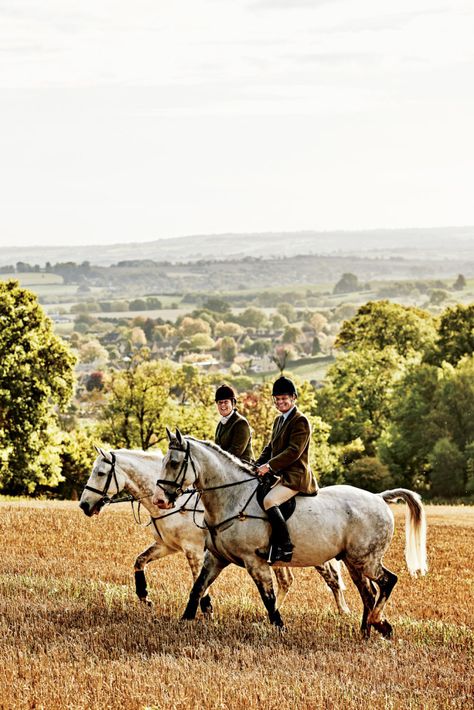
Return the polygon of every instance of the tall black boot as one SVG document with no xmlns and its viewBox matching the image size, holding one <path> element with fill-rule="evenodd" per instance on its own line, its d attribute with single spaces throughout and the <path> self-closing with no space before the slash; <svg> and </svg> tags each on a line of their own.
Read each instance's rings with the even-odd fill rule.
<svg viewBox="0 0 474 710">
<path fill-rule="evenodd" d="M 290 539 L 286 522 L 278 506 L 274 506 L 266 510 L 267 515 L 272 528 L 269 551 L 260 550 L 256 550 L 257 555 L 266 559 L 270 565 L 278 561 L 287 562 L 291 561 L 292 553 L 294 547 Z"/>
</svg>

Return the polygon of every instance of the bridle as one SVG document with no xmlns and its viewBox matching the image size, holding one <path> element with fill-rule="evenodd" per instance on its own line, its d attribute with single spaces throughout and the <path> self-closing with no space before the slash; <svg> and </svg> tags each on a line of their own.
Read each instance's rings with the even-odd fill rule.
<svg viewBox="0 0 474 710">
<path fill-rule="evenodd" d="M 190 442 L 188 441 L 184 450 L 185 454 L 175 480 L 171 481 L 164 479 L 158 479 L 156 482 L 156 486 L 162 489 L 167 496 L 173 504 L 177 497 L 185 493 L 183 486 L 188 466 L 189 463 L 197 480 L 197 474 L 195 464 L 191 456 L 190 449 Z M 183 451 L 183 447 L 170 446 L 169 450 Z M 174 489 L 172 493 L 169 492 L 165 486 Z"/>
<path fill-rule="evenodd" d="M 111 502 L 112 498 L 108 496 L 108 493 L 111 482 L 113 481 L 116 487 L 116 494 L 113 495 L 119 494 L 119 486 L 117 478 L 116 467 L 116 457 L 114 453 L 110 451 L 111 458 L 110 462 L 107 458 L 103 458 L 103 462 L 110 465 L 110 469 L 106 479 L 105 484 L 103 490 L 100 490 L 91 486 L 87 485 L 84 486 L 84 490 L 88 490 L 94 493 L 101 495 L 103 500 L 106 502 Z M 126 500 L 129 501 L 128 497 Z"/>
<path fill-rule="evenodd" d="M 131 502 L 133 515 L 136 523 L 142 525 L 140 517 L 140 511 L 141 501 L 145 498 L 151 498 L 151 495 L 142 496 L 141 498 L 137 498 L 131 494 L 121 498 L 114 497 L 120 493 L 116 470 L 116 455 L 110 451 L 111 461 L 104 457 L 103 462 L 110 465 L 110 469 L 103 490 L 100 490 L 89 485 L 84 485 L 84 490 L 88 490 L 101 496 L 102 504 L 110 504 Z M 182 492 L 191 494 L 182 506 L 166 514 L 156 517 L 150 516 L 150 520 L 145 526 L 152 524 L 159 535 L 161 534 L 157 526 L 157 522 L 164 518 L 177 513 L 193 512 L 193 518 L 196 512 L 204 512 L 197 509 L 196 504 L 193 509 L 186 507 L 191 497 L 196 493 L 195 489 Z M 112 497 L 107 495 L 112 480 L 114 481 L 117 491 Z M 138 503 L 138 511 L 136 514 L 134 503 Z M 177 492 L 176 497 L 182 493 Z M 194 463 L 193 463 L 193 469 L 195 473 Z"/>
</svg>

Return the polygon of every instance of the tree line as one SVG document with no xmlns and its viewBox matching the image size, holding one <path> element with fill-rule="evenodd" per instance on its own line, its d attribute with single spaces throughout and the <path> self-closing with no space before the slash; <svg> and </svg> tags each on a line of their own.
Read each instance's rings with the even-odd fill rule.
<svg viewBox="0 0 474 710">
<path fill-rule="evenodd" d="M 376 491 L 394 485 L 408 486 L 437 497 L 474 495 L 474 305 L 448 307 L 437 318 L 422 310 L 384 301 L 366 303 L 344 322 L 335 343 L 339 353 L 320 388 L 298 379 L 299 407 L 310 417 L 313 431 L 312 466 L 322 485 L 346 482 Z M 216 421 L 213 394 L 223 375 L 207 373 L 192 364 L 152 359 L 148 348 L 139 343 L 119 369 L 116 364 L 103 372 L 86 394 L 87 416 L 79 419 L 72 403 L 75 359 L 68 346 L 57 336 L 33 294 L 12 281 L 0 285 L 0 485 L 4 493 L 68 495 L 85 481 L 91 469 L 94 442 L 115 448 L 149 448 L 165 441 L 165 426 L 175 426 L 200 438 L 212 438 Z M 239 393 L 239 407 L 253 428 L 256 452 L 265 444 L 274 415 L 270 382 L 246 388 Z"/>
</svg>

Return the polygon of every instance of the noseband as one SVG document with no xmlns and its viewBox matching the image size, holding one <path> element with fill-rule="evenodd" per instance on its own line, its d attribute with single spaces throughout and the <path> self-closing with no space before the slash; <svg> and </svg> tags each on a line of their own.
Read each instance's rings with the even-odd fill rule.
<svg viewBox="0 0 474 710">
<path fill-rule="evenodd" d="M 156 482 L 156 486 L 162 489 L 168 497 L 173 503 L 176 498 L 184 493 L 183 486 L 188 464 L 191 464 L 192 469 L 196 479 L 197 475 L 195 465 L 190 453 L 190 444 L 188 440 L 185 451 L 185 454 L 176 478 L 174 481 L 169 481 L 165 479 L 158 479 Z M 183 451 L 182 447 L 174 447 L 170 446 L 170 450 L 173 449 L 179 451 Z M 168 492 L 165 486 L 169 488 L 170 487 L 175 490 L 171 493 Z"/>
<path fill-rule="evenodd" d="M 111 500 L 107 495 L 112 479 L 116 485 L 117 493 L 119 492 L 119 486 L 117 478 L 115 466 L 116 462 L 116 458 L 115 454 L 111 451 L 111 462 L 104 458 L 103 461 L 111 466 L 110 470 L 107 477 L 103 491 L 88 485 L 84 485 L 84 490 L 88 490 L 92 492 L 100 495 L 106 500 Z"/>
</svg>

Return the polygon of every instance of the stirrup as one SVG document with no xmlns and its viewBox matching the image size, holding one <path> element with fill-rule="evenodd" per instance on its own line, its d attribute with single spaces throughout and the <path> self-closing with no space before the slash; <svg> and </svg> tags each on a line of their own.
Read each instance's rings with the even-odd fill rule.
<svg viewBox="0 0 474 710">
<path fill-rule="evenodd" d="M 269 553 L 268 564 L 272 565 L 277 562 L 290 562 L 292 558 L 292 553 L 294 548 L 293 544 L 290 543 L 283 546 L 272 546 Z"/>
</svg>

